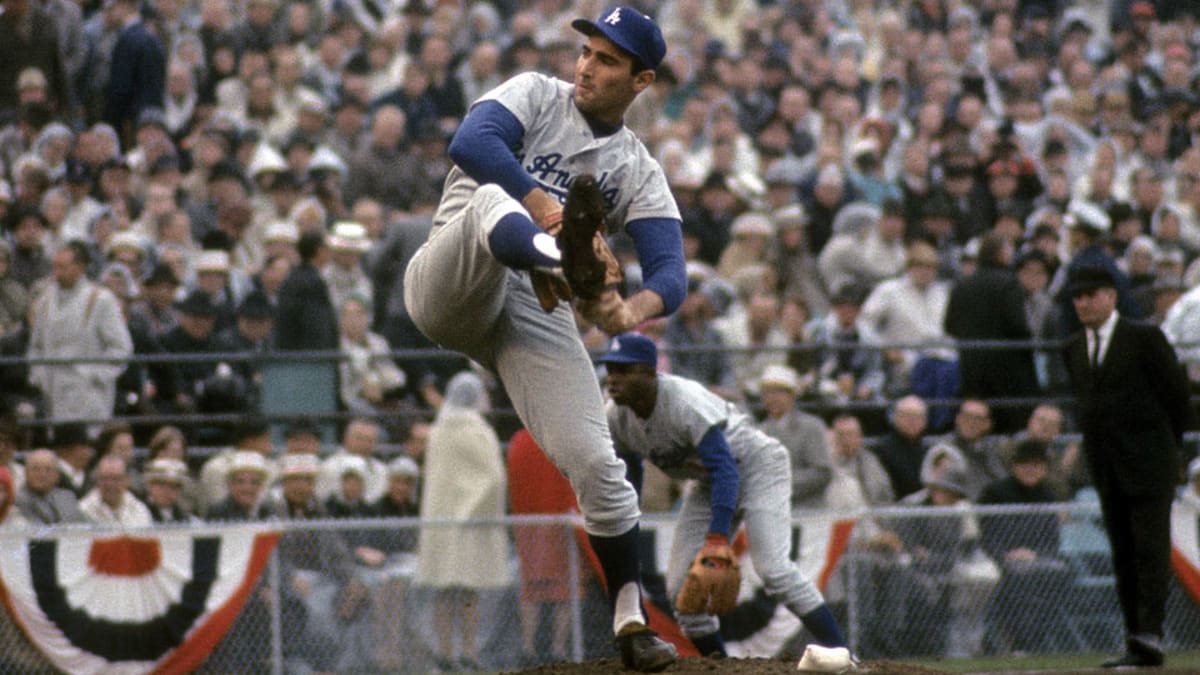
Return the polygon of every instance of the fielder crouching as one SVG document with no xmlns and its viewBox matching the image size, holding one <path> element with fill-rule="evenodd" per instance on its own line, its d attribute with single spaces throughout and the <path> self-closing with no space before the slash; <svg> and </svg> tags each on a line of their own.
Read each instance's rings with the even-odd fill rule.
<svg viewBox="0 0 1200 675">
<path fill-rule="evenodd" d="M 598 360 L 607 368 L 608 423 L 619 454 L 646 459 L 675 479 L 699 479 L 698 487 L 685 495 L 672 543 L 667 578 L 667 590 L 675 600 L 679 625 L 703 656 L 726 655 L 717 617 L 736 606 L 739 578 L 738 565 L 729 547 L 729 539 L 738 521 L 746 526 L 750 556 L 768 594 L 795 614 L 823 647 L 846 647 L 845 636 L 816 586 L 789 560 L 791 468 L 788 452 L 780 442 L 756 428 L 749 417 L 733 404 L 708 391 L 702 384 L 674 375 L 656 373 L 657 350 L 651 338 L 629 332 L 613 338 L 609 351 Z"/>
</svg>

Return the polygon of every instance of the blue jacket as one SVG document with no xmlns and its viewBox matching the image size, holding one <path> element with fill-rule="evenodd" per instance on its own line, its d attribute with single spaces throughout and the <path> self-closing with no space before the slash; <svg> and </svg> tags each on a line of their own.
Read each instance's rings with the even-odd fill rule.
<svg viewBox="0 0 1200 675">
<path fill-rule="evenodd" d="M 164 104 L 166 61 L 164 49 L 158 39 L 147 28 L 144 22 L 140 20 L 122 29 L 113 50 L 107 93 L 105 119 L 120 132 L 124 121 L 135 122 L 139 113 L 145 108 L 154 107 L 162 108 Z"/>
</svg>

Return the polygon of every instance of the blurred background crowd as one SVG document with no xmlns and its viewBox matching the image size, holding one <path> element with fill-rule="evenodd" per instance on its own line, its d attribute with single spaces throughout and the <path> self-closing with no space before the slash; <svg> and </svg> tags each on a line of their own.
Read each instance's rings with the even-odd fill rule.
<svg viewBox="0 0 1200 675">
<path fill-rule="evenodd" d="M 1011 434 L 1024 428 L 1036 404 L 1064 394 L 1065 378 L 1055 343 L 1077 327 L 1064 282 L 1070 266 L 1098 262 L 1118 273 L 1122 314 L 1160 323 L 1200 383 L 1200 290 L 1200 68 L 1200 11 L 1187 2 L 1010 0 L 823 3 L 815 0 L 666 0 L 638 5 L 660 22 L 671 48 L 652 89 L 637 99 L 626 120 L 661 161 L 682 213 L 690 292 L 679 312 L 641 327 L 661 343 L 665 369 L 693 378 L 764 415 L 760 382 L 767 367 L 788 366 L 787 388 L 802 406 L 856 412 L 869 438 L 889 432 L 895 402 L 909 395 L 929 403 L 929 430 L 949 434 L 963 398 L 991 406 L 986 432 Z M 278 0 L 3 0 L 0 31 L 0 406 L 18 425 L 20 450 L 61 445 L 55 425 L 85 422 L 91 443 L 107 420 L 130 418 L 135 446 L 148 447 L 162 425 L 136 419 L 174 421 L 189 445 L 228 446 L 236 424 L 194 425 L 189 419 L 261 411 L 264 357 L 287 351 L 336 355 L 338 428 L 322 440 L 332 445 L 355 415 L 377 420 L 383 443 L 399 444 L 440 409 L 448 380 L 470 363 L 403 353 L 433 346 L 415 330 L 403 304 L 403 266 L 426 236 L 448 166 L 445 148 L 472 100 L 513 74 L 534 68 L 570 80 L 579 42 L 568 21 L 600 11 L 596 0 L 450 1 Z M 631 291 L 640 276 L 629 242 L 617 240 Z M 605 337 L 581 321 L 580 330 L 595 349 Z M 499 409 L 505 395 L 483 377 Z"/>
<path fill-rule="evenodd" d="M 1062 282 L 1071 263 L 1104 261 L 1122 272 L 1122 313 L 1160 322 L 1178 344 L 1198 337 L 1189 289 L 1200 279 L 1200 172 L 1196 8 L 1185 2 L 1058 2 L 1043 0 L 872 2 L 673 0 L 643 6 L 661 23 L 671 49 L 652 90 L 637 100 L 626 121 L 660 158 L 682 210 L 691 294 L 677 315 L 645 328 L 682 353 L 669 366 L 737 400 L 756 403 L 755 381 L 766 364 L 784 362 L 796 369 L 808 400 L 885 404 L 909 392 L 928 397 L 1031 397 L 1062 391 L 1063 373 L 1053 351 L 952 350 L 950 340 L 1055 340 L 1075 327 Z M 448 166 L 445 147 L 471 101 L 513 73 L 535 68 L 571 80 L 578 42 L 568 20 L 598 13 L 595 0 L 510 2 L 174 0 L 84 2 L 5 0 L 0 25 L 0 305 L 1 354 L 46 359 L 106 358 L 86 364 L 4 362 L 3 409 L 26 419 L 103 421 L 111 416 L 232 412 L 256 408 L 262 377 L 251 360 L 126 363 L 132 354 L 264 354 L 279 350 L 342 351 L 338 403 L 363 415 L 405 406 L 431 412 L 459 362 L 388 359 L 386 351 L 431 347 L 409 322 L 402 299 L 403 265 L 424 237 Z M 1002 406 L 1001 427 L 1019 428 L 1029 408 Z M 934 423 L 946 429 L 952 412 L 939 408 Z M 1185 350 L 1199 380 L 1200 357 Z"/>
</svg>

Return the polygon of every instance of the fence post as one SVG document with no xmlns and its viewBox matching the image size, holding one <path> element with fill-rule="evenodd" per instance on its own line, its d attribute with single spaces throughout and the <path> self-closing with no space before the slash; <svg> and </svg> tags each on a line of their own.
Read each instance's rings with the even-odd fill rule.
<svg viewBox="0 0 1200 675">
<path fill-rule="evenodd" d="M 282 632 L 281 606 L 282 592 L 280 581 L 278 548 L 271 556 L 268 565 L 268 580 L 276 601 L 270 604 L 271 656 L 271 675 L 280 675 L 284 672 L 283 665 Z"/>
<path fill-rule="evenodd" d="M 846 577 L 845 586 L 847 614 L 847 640 L 851 653 L 858 653 L 860 645 L 859 617 L 858 604 L 859 600 L 858 571 L 856 555 L 851 551 L 842 565 Z"/>
<path fill-rule="evenodd" d="M 565 525 L 567 536 L 565 542 L 567 548 L 569 588 L 571 589 L 570 601 L 571 615 L 571 644 L 572 660 L 577 663 L 583 662 L 583 642 L 581 597 L 582 591 L 578 566 L 579 562 L 579 554 L 578 547 L 575 543 L 574 526 L 569 520 Z"/>
</svg>

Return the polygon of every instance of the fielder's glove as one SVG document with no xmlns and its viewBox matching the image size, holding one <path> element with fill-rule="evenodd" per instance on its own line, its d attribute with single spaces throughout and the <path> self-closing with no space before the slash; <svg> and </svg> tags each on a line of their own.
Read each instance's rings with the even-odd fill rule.
<svg viewBox="0 0 1200 675">
<path fill-rule="evenodd" d="M 712 533 L 706 535 L 706 542 L 695 558 L 676 599 L 676 609 L 682 614 L 725 614 L 736 607 L 740 581 L 739 565 L 730 547 L 726 536 Z"/>
</svg>

